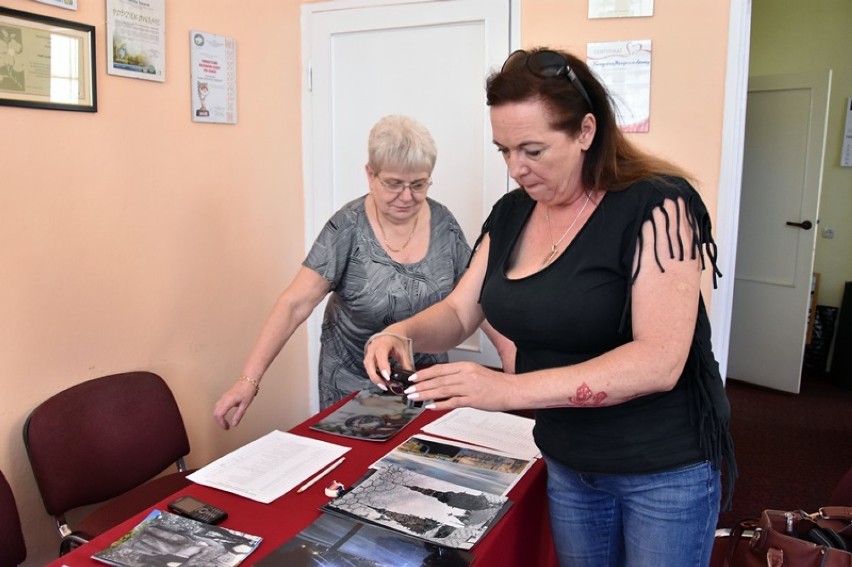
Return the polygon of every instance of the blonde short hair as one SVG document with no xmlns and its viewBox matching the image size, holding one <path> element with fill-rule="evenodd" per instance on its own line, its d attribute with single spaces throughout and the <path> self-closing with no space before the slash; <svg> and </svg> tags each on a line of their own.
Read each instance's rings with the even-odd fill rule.
<svg viewBox="0 0 852 567">
<path fill-rule="evenodd" d="M 371 130 L 368 142 L 368 163 L 376 174 L 386 168 L 399 168 L 405 172 L 426 171 L 431 174 L 437 158 L 437 150 L 435 142 L 429 131 L 421 124 L 412 118 L 401 115 L 389 115 L 380 119 Z"/>
</svg>

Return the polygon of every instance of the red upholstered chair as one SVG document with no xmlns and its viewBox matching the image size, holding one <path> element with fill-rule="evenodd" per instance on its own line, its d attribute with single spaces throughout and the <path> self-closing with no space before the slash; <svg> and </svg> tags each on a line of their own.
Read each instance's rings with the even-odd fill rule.
<svg viewBox="0 0 852 567">
<path fill-rule="evenodd" d="M 26 558 L 27 552 L 21 526 L 20 519 L 13 492 L 5 476 L 0 471 L 0 567 L 11 567 L 21 564 Z"/>
<path fill-rule="evenodd" d="M 32 411 L 24 425 L 24 441 L 35 478 L 48 513 L 54 517 L 61 539 L 60 556 L 189 484 L 183 457 L 189 453 L 190 447 L 182 417 L 172 393 L 162 378 L 152 373 L 138 371 L 96 378 L 71 387 L 49 398 Z M 75 508 L 107 501 L 72 529 L 66 520 L 66 513 Z M 177 466 L 177 472 L 151 480 L 173 463 Z"/>
</svg>

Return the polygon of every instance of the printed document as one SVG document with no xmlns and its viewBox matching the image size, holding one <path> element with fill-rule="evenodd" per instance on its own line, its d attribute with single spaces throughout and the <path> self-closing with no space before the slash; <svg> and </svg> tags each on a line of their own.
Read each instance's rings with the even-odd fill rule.
<svg viewBox="0 0 852 567">
<path fill-rule="evenodd" d="M 296 487 L 350 450 L 350 448 L 275 430 L 266 435 L 216 460 L 187 477 L 192 481 L 199 484 L 223 490 L 263 503 L 269 503 Z"/>
</svg>

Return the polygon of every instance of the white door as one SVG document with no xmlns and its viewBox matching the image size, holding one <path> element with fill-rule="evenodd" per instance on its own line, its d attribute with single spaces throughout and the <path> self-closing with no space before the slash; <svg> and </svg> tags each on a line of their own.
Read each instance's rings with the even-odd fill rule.
<svg viewBox="0 0 852 567">
<path fill-rule="evenodd" d="M 509 178 L 501 157 L 493 147 L 484 92 L 485 77 L 500 66 L 510 51 L 510 0 L 377 1 L 347 0 L 303 5 L 303 61 L 307 73 L 303 93 L 305 176 L 306 238 L 309 247 L 329 217 L 344 204 L 368 191 L 365 173 L 368 131 L 379 118 L 388 114 L 406 114 L 425 124 L 437 141 L 438 157 L 429 196 L 451 208 L 472 246 L 493 203 L 507 190 Z M 451 353 L 452 359 L 468 359 L 495 366 L 501 365 L 493 347 L 483 333 L 479 332 Z M 308 321 L 309 362 L 314 397 L 323 302 Z"/>
<path fill-rule="evenodd" d="M 829 90 L 831 76 L 830 72 L 754 77 L 749 80 L 743 172 L 728 370 L 727 377 L 793 393 L 799 392 L 816 239 Z"/>
</svg>

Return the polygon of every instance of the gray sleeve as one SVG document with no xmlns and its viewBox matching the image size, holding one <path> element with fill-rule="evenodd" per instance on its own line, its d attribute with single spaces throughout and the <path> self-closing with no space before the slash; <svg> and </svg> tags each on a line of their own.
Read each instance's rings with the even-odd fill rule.
<svg viewBox="0 0 852 567">
<path fill-rule="evenodd" d="M 450 228 L 453 244 L 453 248 L 455 272 L 454 277 L 457 284 L 468 267 L 471 255 L 471 249 L 461 228 L 452 214 L 448 212 L 451 219 Z"/>
<path fill-rule="evenodd" d="M 302 265 L 317 272 L 321 276 L 331 285 L 331 291 L 335 291 L 346 271 L 348 263 L 356 237 L 356 228 L 354 219 L 345 208 L 334 214 L 327 222 L 314 242 Z"/>
</svg>

